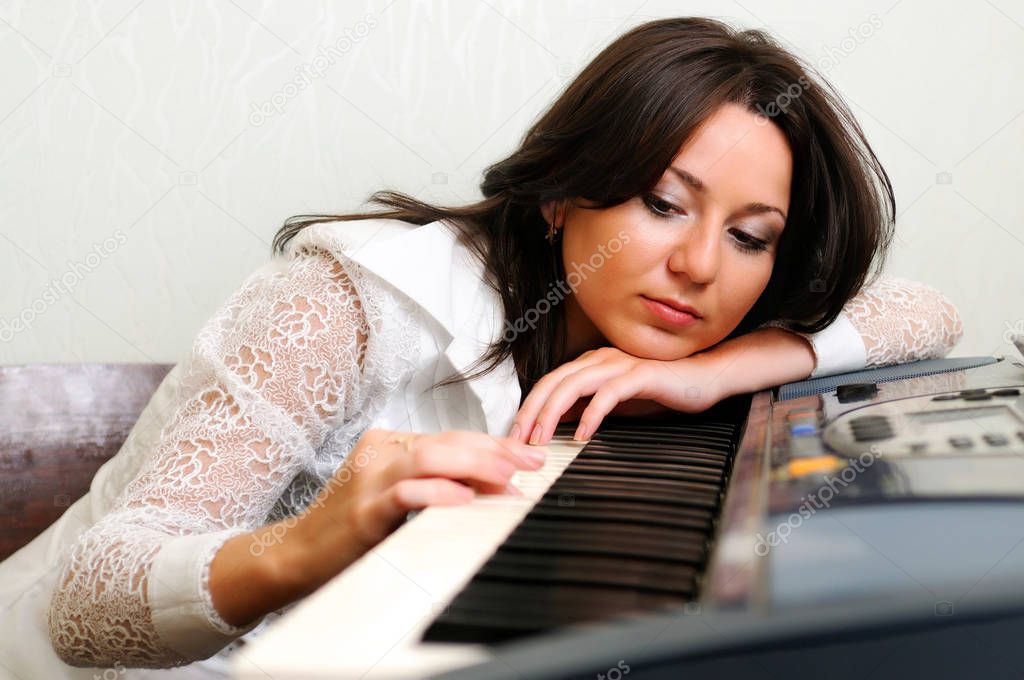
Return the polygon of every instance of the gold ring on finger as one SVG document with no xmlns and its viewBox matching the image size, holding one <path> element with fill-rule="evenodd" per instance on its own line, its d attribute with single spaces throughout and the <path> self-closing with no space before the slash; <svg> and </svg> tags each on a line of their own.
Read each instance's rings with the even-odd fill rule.
<svg viewBox="0 0 1024 680">
<path fill-rule="evenodd" d="M 403 444 L 406 453 L 411 453 L 412 449 L 413 435 L 396 435 L 391 436 L 387 441 L 387 443 L 396 444 Z"/>
</svg>

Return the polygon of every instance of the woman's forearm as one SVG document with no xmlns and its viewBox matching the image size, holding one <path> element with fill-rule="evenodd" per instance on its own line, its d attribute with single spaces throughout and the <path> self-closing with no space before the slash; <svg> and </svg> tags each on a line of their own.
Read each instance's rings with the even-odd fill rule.
<svg viewBox="0 0 1024 680">
<path fill-rule="evenodd" d="M 280 544 L 272 544 L 261 551 L 252 549 L 258 545 L 262 546 L 257 533 L 265 532 L 269 528 L 262 528 L 252 532 L 238 535 L 226 541 L 218 551 L 211 562 L 208 585 L 214 606 L 224 621 L 234 626 L 242 627 L 267 614 L 288 604 L 295 599 L 287 582 L 287 561 Z"/>
<path fill-rule="evenodd" d="M 806 379 L 814 371 L 815 355 L 809 342 L 801 336 L 780 328 L 768 328 L 754 331 L 715 345 L 699 355 L 710 361 L 715 371 L 714 383 L 716 392 L 721 399 L 737 394 L 753 392 L 795 381 Z"/>
<path fill-rule="evenodd" d="M 342 541 L 343 545 L 322 545 L 319 557 L 304 548 L 305 542 L 291 532 L 294 528 L 294 522 L 282 521 L 231 538 L 222 545 L 211 562 L 208 585 L 214 607 L 224 621 L 234 626 L 242 627 L 311 593 L 363 553 L 366 547 L 354 540 L 349 541 L 342 535 L 335 534 L 331 539 L 335 542 Z"/>
</svg>

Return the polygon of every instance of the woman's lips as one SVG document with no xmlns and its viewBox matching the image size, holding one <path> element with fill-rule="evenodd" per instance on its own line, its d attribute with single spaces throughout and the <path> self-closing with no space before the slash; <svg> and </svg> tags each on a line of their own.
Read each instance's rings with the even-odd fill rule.
<svg viewBox="0 0 1024 680">
<path fill-rule="evenodd" d="M 673 307 L 645 296 L 641 296 L 642 301 L 655 316 L 667 322 L 677 326 L 684 327 L 696 322 L 699 318 L 692 314 L 677 309 Z"/>
</svg>

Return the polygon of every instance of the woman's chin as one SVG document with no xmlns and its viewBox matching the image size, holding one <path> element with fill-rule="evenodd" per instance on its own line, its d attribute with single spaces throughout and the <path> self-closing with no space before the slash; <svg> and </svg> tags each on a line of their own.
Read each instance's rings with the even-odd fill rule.
<svg viewBox="0 0 1024 680">
<path fill-rule="evenodd" d="M 622 351 L 640 358 L 662 361 L 672 361 L 686 358 L 710 345 L 701 345 L 697 339 L 680 337 L 650 326 L 621 339 L 621 341 L 611 343 Z"/>
</svg>

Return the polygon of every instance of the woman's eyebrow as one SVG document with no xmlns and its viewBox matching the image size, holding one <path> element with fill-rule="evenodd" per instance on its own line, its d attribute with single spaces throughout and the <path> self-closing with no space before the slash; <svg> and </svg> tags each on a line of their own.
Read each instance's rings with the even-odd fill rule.
<svg viewBox="0 0 1024 680">
<path fill-rule="evenodd" d="M 669 166 L 669 169 L 683 182 L 691 187 L 699 193 L 706 194 L 707 188 L 702 180 L 684 169 L 674 166 Z M 746 205 L 741 208 L 740 213 L 753 215 L 774 212 L 780 215 L 784 221 L 788 218 L 780 208 L 759 202 L 754 202 Z"/>
</svg>

